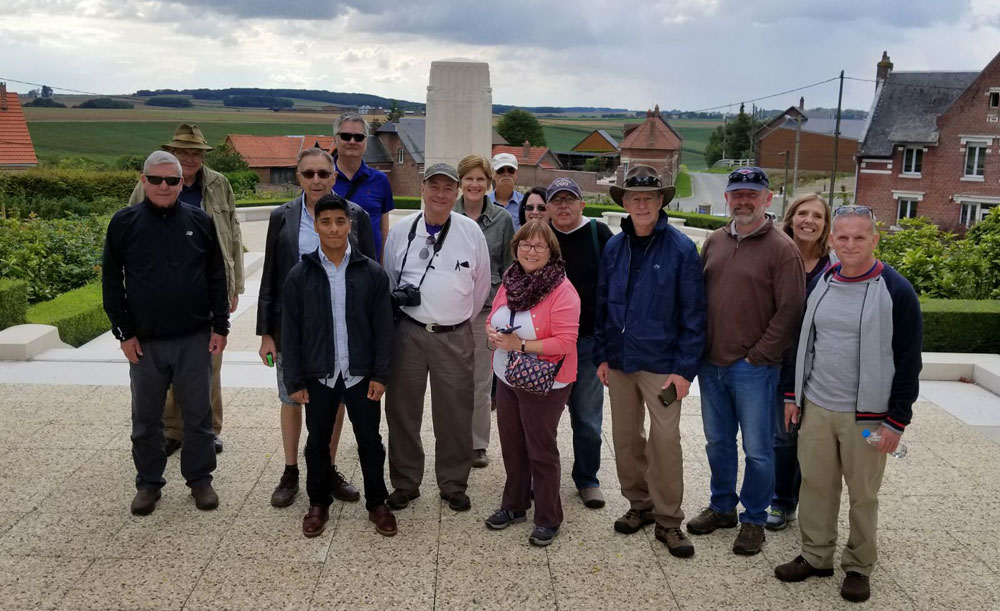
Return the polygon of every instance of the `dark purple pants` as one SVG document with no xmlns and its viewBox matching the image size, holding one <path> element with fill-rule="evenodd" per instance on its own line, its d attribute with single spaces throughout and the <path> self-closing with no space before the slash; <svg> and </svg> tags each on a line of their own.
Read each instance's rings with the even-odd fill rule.
<svg viewBox="0 0 1000 611">
<path fill-rule="evenodd" d="M 572 386 L 552 390 L 544 397 L 525 392 L 498 381 L 497 388 L 497 424 L 504 464 L 507 476 L 502 499 L 502 508 L 513 511 L 525 511 L 531 506 L 532 494 L 535 502 L 534 525 L 554 528 L 560 526 L 563 518 L 560 496 L 561 467 L 557 441 L 557 427 L 563 410 L 567 402 Z"/>
</svg>

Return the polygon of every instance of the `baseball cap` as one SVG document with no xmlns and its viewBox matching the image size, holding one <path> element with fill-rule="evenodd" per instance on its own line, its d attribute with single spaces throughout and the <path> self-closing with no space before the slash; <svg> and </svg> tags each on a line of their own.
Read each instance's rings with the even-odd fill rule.
<svg viewBox="0 0 1000 611">
<path fill-rule="evenodd" d="M 442 175 L 446 176 L 455 182 L 459 182 L 459 178 L 457 170 L 449 164 L 443 163 L 437 163 L 426 168 L 423 176 L 423 180 L 426 181 L 430 178 L 437 175 Z"/>
<path fill-rule="evenodd" d="M 765 171 L 758 167 L 751 166 L 738 168 L 729 174 L 728 180 L 728 184 L 725 190 L 727 192 L 735 190 L 744 189 L 762 191 L 769 189 L 769 180 Z"/>
<path fill-rule="evenodd" d="M 499 153 L 492 158 L 492 167 L 494 171 L 496 171 L 503 167 L 510 167 L 517 171 L 518 165 L 516 157 L 509 153 Z"/>
<path fill-rule="evenodd" d="M 560 177 L 551 182 L 546 191 L 546 202 L 550 201 L 558 192 L 563 191 L 571 193 L 578 199 L 582 199 L 582 197 L 580 189 L 576 182 L 571 179 L 564 177 Z"/>
</svg>

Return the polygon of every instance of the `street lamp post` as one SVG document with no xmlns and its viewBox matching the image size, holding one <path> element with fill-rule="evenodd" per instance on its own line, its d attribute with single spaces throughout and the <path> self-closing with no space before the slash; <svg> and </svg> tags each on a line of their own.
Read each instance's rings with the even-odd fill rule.
<svg viewBox="0 0 1000 611">
<path fill-rule="evenodd" d="M 788 177 L 789 163 L 789 151 L 787 150 L 776 153 L 784 158 L 784 181 L 782 189 L 782 208 L 781 212 L 783 217 L 784 212 L 787 207 L 787 200 L 789 189 Z"/>
</svg>

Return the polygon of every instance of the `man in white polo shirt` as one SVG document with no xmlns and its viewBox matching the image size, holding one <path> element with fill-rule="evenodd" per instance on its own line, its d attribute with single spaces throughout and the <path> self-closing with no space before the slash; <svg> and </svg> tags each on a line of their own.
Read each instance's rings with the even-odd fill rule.
<svg viewBox="0 0 1000 611">
<path fill-rule="evenodd" d="M 390 480 L 394 488 L 386 503 L 393 509 L 402 509 L 418 496 L 424 468 L 424 452 L 420 437 L 424 398 L 429 373 L 431 385 L 431 405 L 435 439 L 435 469 L 441 498 L 455 511 L 466 511 L 472 506 L 466 491 L 473 455 L 472 438 L 474 341 L 470 321 L 481 309 L 490 291 L 491 275 L 486 239 L 476 222 L 452 211 L 458 192 L 458 170 L 447 164 L 434 164 L 425 170 L 421 193 L 425 209 L 398 221 L 390 230 L 385 246 L 383 264 L 389 274 L 397 316 L 392 369 L 386 396 L 386 410 Z"/>
</svg>

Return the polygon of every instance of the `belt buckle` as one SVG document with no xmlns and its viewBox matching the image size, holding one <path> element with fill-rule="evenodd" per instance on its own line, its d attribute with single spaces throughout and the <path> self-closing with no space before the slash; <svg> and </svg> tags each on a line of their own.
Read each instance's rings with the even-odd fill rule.
<svg viewBox="0 0 1000 611">
<path fill-rule="evenodd" d="M 437 325 L 433 323 L 428 323 L 424 325 L 425 330 L 426 330 L 431 333 L 435 333 L 438 332 L 434 329 L 438 326 Z"/>
</svg>

